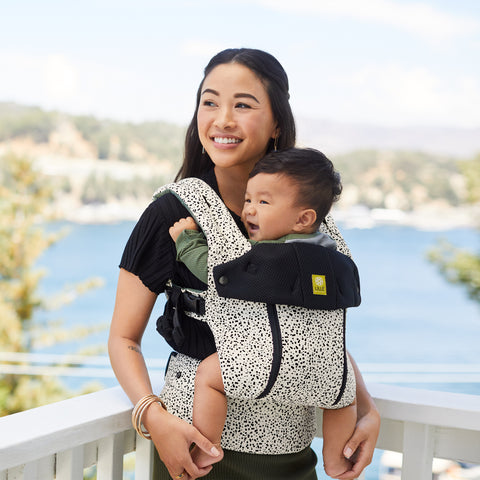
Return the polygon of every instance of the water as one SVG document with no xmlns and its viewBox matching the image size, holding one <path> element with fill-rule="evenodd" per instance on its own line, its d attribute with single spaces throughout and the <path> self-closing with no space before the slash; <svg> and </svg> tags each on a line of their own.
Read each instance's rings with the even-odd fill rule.
<svg viewBox="0 0 480 480">
<path fill-rule="evenodd" d="M 478 233 L 472 230 L 464 229 L 445 232 L 425 232 L 406 227 L 379 227 L 368 230 L 345 230 L 344 235 L 351 248 L 360 272 L 362 287 L 362 306 L 349 310 L 349 347 L 357 360 L 363 362 L 410 362 L 473 363 L 478 361 L 478 342 L 480 331 L 480 309 L 478 304 L 470 300 L 462 287 L 448 283 L 426 259 L 426 252 L 440 238 L 448 239 L 458 245 L 478 251 Z"/>
<path fill-rule="evenodd" d="M 373 362 L 378 363 L 478 363 L 478 342 L 480 338 L 480 305 L 470 300 L 462 288 L 448 283 L 426 259 L 426 252 L 441 238 L 449 240 L 457 245 L 478 251 L 479 233 L 472 229 L 458 229 L 440 232 L 429 232 L 403 226 L 379 226 L 369 229 L 345 229 L 339 225 L 351 250 L 360 272 L 362 291 L 362 303 L 360 307 L 349 310 L 347 322 L 347 344 L 357 363 Z M 109 323 L 113 308 L 119 261 L 126 241 L 133 227 L 132 221 L 109 225 L 58 224 L 53 227 L 69 226 L 70 234 L 43 254 L 38 264 L 48 268 L 48 274 L 41 283 L 42 292 L 48 294 L 59 290 L 63 285 L 78 282 L 94 275 L 104 278 L 105 286 L 89 292 L 70 305 L 55 313 L 55 317 L 64 318 L 68 324 L 87 325 Z M 143 350 L 146 357 L 166 358 L 171 350 L 155 331 L 155 322 L 151 321 L 144 337 Z M 50 353 L 72 353 L 87 345 L 106 345 L 107 330 L 82 340 L 41 350 Z M 480 394 L 480 383 L 427 383 L 408 386 L 465 393 Z M 367 471 L 367 480 L 377 479 L 378 455 Z M 152 314 L 153 321 L 162 312 L 163 300 L 159 300 Z M 321 457 L 321 443 L 316 439 L 313 446 Z M 105 386 L 115 385 L 115 380 L 104 380 Z M 321 473 L 319 465 L 319 478 L 328 478 Z M 38 318 L 45 318 L 45 314 L 40 314 Z"/>
</svg>

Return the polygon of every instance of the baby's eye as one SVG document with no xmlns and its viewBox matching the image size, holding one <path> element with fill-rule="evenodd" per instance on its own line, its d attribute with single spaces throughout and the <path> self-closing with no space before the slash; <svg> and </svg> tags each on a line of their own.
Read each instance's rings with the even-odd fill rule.
<svg viewBox="0 0 480 480">
<path fill-rule="evenodd" d="M 247 198 L 246 198 L 244 202 L 245 203 L 251 203 L 251 200 Z"/>
<path fill-rule="evenodd" d="M 262 204 L 267 204 L 269 203 L 265 200 L 260 200 L 259 203 Z"/>
</svg>

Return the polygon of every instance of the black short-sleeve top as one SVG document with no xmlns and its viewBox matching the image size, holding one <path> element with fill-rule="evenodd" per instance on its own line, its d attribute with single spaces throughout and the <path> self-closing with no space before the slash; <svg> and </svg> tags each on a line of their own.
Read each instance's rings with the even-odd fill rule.
<svg viewBox="0 0 480 480">
<path fill-rule="evenodd" d="M 175 245 L 168 232 L 170 226 L 181 218 L 190 215 L 188 211 L 173 194 L 167 193 L 152 202 L 146 209 L 135 226 L 128 240 L 121 259 L 120 267 L 139 277 L 142 281 L 152 292 L 159 294 L 164 291 L 166 282 L 170 279 L 175 283 L 182 286 L 199 289 L 205 289 L 206 285 L 189 272 L 184 265 L 176 261 L 176 254 Z M 213 168 L 201 177 L 220 197 L 217 183 Z M 239 216 L 230 210 L 232 216 L 242 232 L 248 236 Z"/>
</svg>

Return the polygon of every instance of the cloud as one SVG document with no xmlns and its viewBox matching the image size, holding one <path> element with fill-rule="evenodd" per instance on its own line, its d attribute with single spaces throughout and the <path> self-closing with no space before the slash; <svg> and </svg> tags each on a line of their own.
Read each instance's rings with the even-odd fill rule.
<svg viewBox="0 0 480 480">
<path fill-rule="evenodd" d="M 381 123 L 393 125 L 444 125 L 470 127 L 478 127 L 480 123 L 480 112 L 471 105 L 480 105 L 480 83 L 478 78 L 466 75 L 449 78 L 439 77 L 425 67 L 408 68 L 392 63 L 387 65 L 368 65 L 349 76 L 330 77 L 331 90 L 339 93 L 332 102 L 337 102 L 338 112 L 347 118 L 374 123 Z"/>
<path fill-rule="evenodd" d="M 2 70 L 0 77 L 0 101 L 9 101 L 77 114 L 93 115 L 121 120 L 136 121 L 165 119 L 182 124 L 190 117 L 192 110 L 191 104 L 195 94 L 195 83 L 188 77 L 184 80 L 192 90 L 189 94 L 180 95 L 172 85 L 171 78 L 167 78 L 160 64 L 146 70 L 131 68 L 132 62 L 117 64 L 95 61 L 91 58 L 87 61 L 63 54 L 51 53 L 41 55 L 13 50 L 0 50 L 0 63 Z M 176 98 L 175 109 L 166 99 L 164 91 L 170 92 L 171 96 Z"/>
<path fill-rule="evenodd" d="M 0 78 L 0 101 L 12 101 L 24 104 L 37 105 L 49 109 L 57 109 L 74 113 L 91 113 L 99 110 L 103 103 L 113 103 L 112 98 L 117 93 L 116 101 L 120 105 L 121 94 L 117 91 L 119 80 L 121 85 L 123 72 L 116 71 L 104 65 L 92 62 L 82 62 L 62 54 L 52 53 L 41 55 L 15 51 L 2 50 L 0 54 L 0 63 L 2 67 L 2 74 Z"/>
<path fill-rule="evenodd" d="M 2 67 L 2 74 L 0 78 L 0 91 L 2 95 L 1 100 L 8 100 L 37 105 L 41 104 L 51 108 L 57 108 L 65 103 L 75 103 L 81 105 L 83 100 L 82 91 L 85 86 L 83 79 L 86 68 L 74 62 L 63 55 L 57 54 L 35 55 L 23 52 L 3 50 L 0 54 L 0 63 Z"/>
<path fill-rule="evenodd" d="M 6 51 L 0 51 L 0 63 L 2 66 L 2 75 L 0 75 L 0 92 L 2 92 L 2 99 L 7 100 L 17 100 L 23 93 L 23 102 L 30 102 L 31 98 L 35 98 L 42 89 L 37 79 L 41 77 L 42 67 L 42 62 L 37 57 L 16 52 Z"/>
<path fill-rule="evenodd" d="M 223 44 L 214 42 L 210 42 L 198 39 L 183 42 L 180 49 L 182 53 L 191 56 L 206 58 L 211 58 L 215 54 L 226 48 Z"/>
<path fill-rule="evenodd" d="M 275 10 L 306 14 L 328 15 L 354 18 L 358 20 L 378 23 L 405 30 L 435 42 L 442 40 L 447 40 L 460 36 L 468 35 L 480 32 L 480 22 L 472 18 L 447 13 L 427 4 L 419 2 L 411 3 L 388 0 L 369 0 L 367 6 L 366 2 L 355 0 L 260 0 L 262 5 Z"/>
<path fill-rule="evenodd" d="M 42 66 L 43 77 L 45 92 L 48 98 L 55 102 L 64 100 L 73 97 L 78 94 L 79 73 L 75 66 L 63 55 L 53 54 L 47 56 L 46 60 Z"/>
</svg>

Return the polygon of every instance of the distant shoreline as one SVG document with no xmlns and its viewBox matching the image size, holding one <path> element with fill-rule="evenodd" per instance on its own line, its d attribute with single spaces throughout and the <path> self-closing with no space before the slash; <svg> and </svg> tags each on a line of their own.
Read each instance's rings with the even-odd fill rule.
<svg viewBox="0 0 480 480">
<path fill-rule="evenodd" d="M 443 208 L 427 207 L 410 212 L 392 209 L 372 209 L 359 205 L 346 208 L 336 208 L 331 212 L 336 221 L 342 224 L 343 228 L 355 228 L 364 229 L 371 228 L 381 225 L 391 225 L 410 226 L 417 229 L 429 231 L 439 231 L 460 228 L 480 228 L 480 206 L 468 206 Z M 148 205 L 149 201 L 139 202 L 126 202 L 84 205 L 76 208 L 72 208 L 67 212 L 57 212 L 56 220 L 82 224 L 100 224 L 117 223 L 125 221 L 137 221 Z"/>
<path fill-rule="evenodd" d="M 338 209 L 333 211 L 333 215 L 335 220 L 343 224 L 345 228 L 371 228 L 381 225 L 394 225 L 409 226 L 419 230 L 432 231 L 441 231 L 450 230 L 458 228 L 468 228 L 475 229 L 480 227 L 480 206 L 469 206 L 441 208 L 427 206 L 414 211 L 409 212 L 393 209 L 383 209 L 377 208 L 371 209 L 361 206 L 354 206 L 347 209 Z"/>
</svg>

